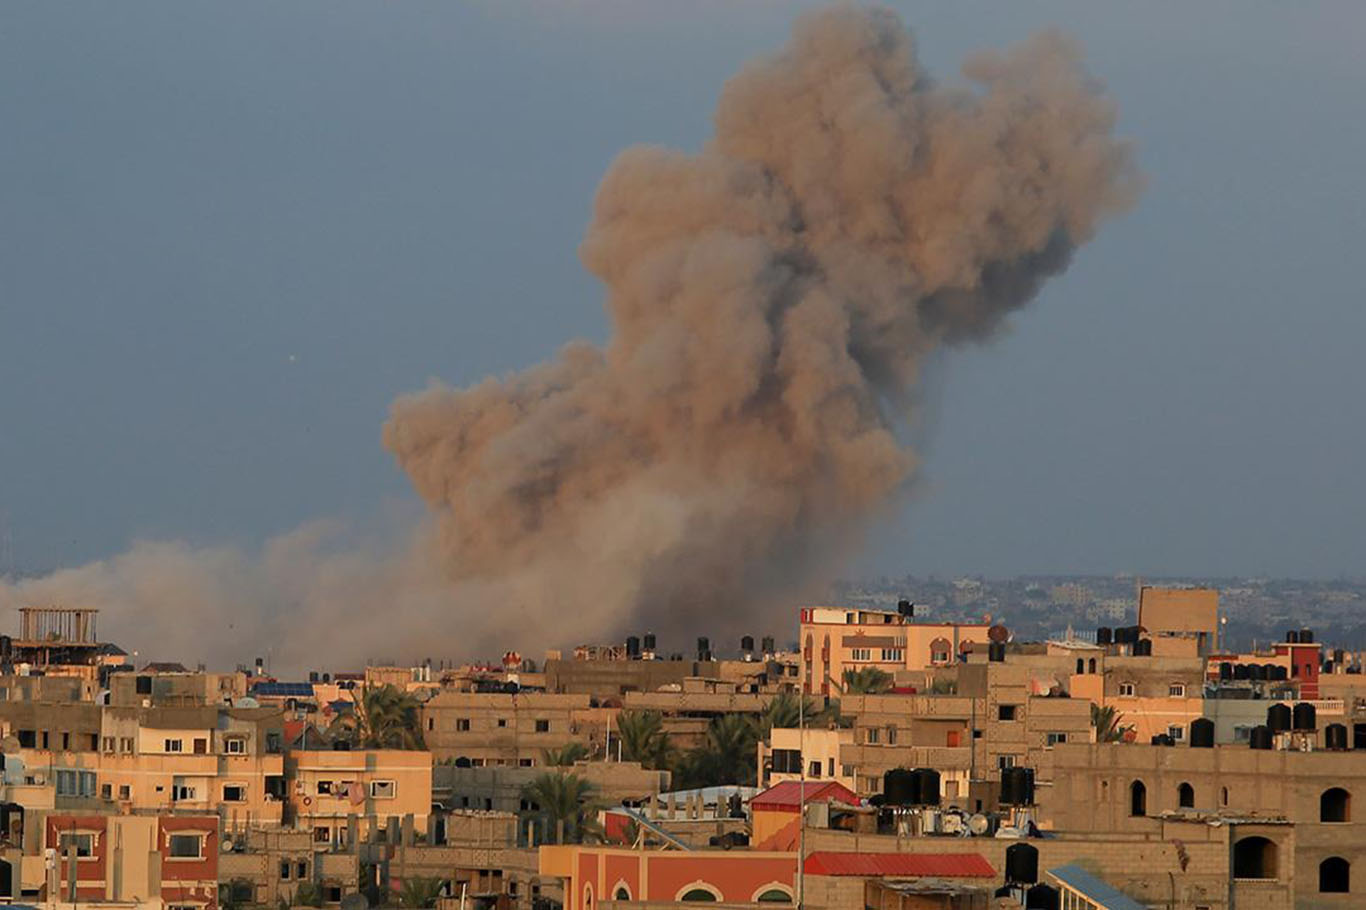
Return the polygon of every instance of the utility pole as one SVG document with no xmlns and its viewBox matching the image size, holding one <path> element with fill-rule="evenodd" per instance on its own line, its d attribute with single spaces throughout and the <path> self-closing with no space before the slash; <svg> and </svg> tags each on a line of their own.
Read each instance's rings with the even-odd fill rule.
<svg viewBox="0 0 1366 910">
<path fill-rule="evenodd" d="M 801 910 L 804 906 L 804 852 L 806 822 L 805 811 L 806 760 L 805 755 L 805 714 L 804 710 L 805 692 L 800 692 L 799 697 L 799 847 L 797 854 L 797 910 Z"/>
</svg>

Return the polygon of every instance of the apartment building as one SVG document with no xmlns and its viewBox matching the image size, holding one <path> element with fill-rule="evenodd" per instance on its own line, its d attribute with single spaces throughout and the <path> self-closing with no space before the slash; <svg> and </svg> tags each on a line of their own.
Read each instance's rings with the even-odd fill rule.
<svg viewBox="0 0 1366 910">
<path fill-rule="evenodd" d="M 290 781 L 285 820 L 291 826 L 312 832 L 313 843 L 320 848 L 344 847 L 370 837 L 392 818 L 404 819 L 403 825 L 425 830 L 432 805 L 432 753 L 424 751 L 367 749 L 350 751 L 318 750 L 292 750 L 288 756 L 287 775 Z"/>
<path fill-rule="evenodd" d="M 608 727 L 617 709 L 597 706 L 591 696 L 584 694 L 442 692 L 424 702 L 420 715 L 425 742 L 435 762 L 456 761 L 475 767 L 495 765 L 534 767 L 542 763 L 543 750 L 560 748 L 572 742 L 584 743 L 592 753 L 605 754 Z"/>
<path fill-rule="evenodd" d="M 803 690 L 810 694 L 829 695 L 839 691 L 846 671 L 872 667 L 894 675 L 898 672 L 954 665 L 962 654 L 988 648 L 990 627 L 989 623 L 969 624 L 919 622 L 909 613 L 817 606 L 802 608 L 800 612 L 800 640 Z"/>
<path fill-rule="evenodd" d="M 42 855 L 25 857 L 21 892 L 39 900 L 120 903 L 134 906 L 148 904 L 199 910 L 216 910 L 218 902 L 218 817 L 213 815 L 159 815 L 125 816 L 52 813 L 43 818 L 43 844 L 52 860 L 49 864 Z"/>
</svg>

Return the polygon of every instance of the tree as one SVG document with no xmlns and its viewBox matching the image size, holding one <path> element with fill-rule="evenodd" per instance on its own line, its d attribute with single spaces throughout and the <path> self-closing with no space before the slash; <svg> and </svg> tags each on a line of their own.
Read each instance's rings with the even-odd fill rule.
<svg viewBox="0 0 1366 910">
<path fill-rule="evenodd" d="M 589 750 L 583 743 L 571 742 L 557 749 L 542 749 L 542 760 L 544 765 L 550 767 L 571 767 L 576 763 L 588 756 Z"/>
<path fill-rule="evenodd" d="M 323 903 L 323 895 L 320 889 L 311 882 L 306 881 L 299 884 L 293 893 L 292 906 L 321 907 Z"/>
<path fill-rule="evenodd" d="M 1090 709 L 1092 726 L 1096 729 L 1096 741 L 1102 743 L 1109 743 L 1123 741 L 1125 730 L 1120 724 L 1123 715 L 1118 714 L 1113 706 L 1102 707 L 1092 704 Z"/>
<path fill-rule="evenodd" d="M 783 691 L 767 703 L 758 718 L 760 736 L 767 740 L 773 728 L 795 728 L 803 723 L 810 728 L 822 728 L 841 723 L 838 700 L 828 699 L 824 707 L 817 707 L 812 698 L 789 691 Z"/>
<path fill-rule="evenodd" d="M 739 714 L 726 714 L 713 717 L 709 724 L 705 743 L 687 754 L 679 763 L 675 774 L 687 788 L 725 785 L 753 785 L 757 775 L 757 755 L 756 750 L 759 734 L 759 726 L 752 718 Z"/>
<path fill-rule="evenodd" d="M 600 838 L 601 829 L 596 820 L 597 813 L 602 806 L 597 796 L 597 787 L 577 774 L 560 771 L 549 771 L 538 776 L 522 788 L 522 798 L 534 807 L 529 813 L 545 819 L 554 833 L 563 822 L 565 843 L 582 843 L 587 838 Z"/>
<path fill-rule="evenodd" d="M 673 751 L 662 725 L 662 715 L 656 711 L 621 711 L 616 718 L 617 732 L 620 739 L 622 759 L 639 762 L 645 769 L 665 769 L 670 765 Z"/>
<path fill-rule="evenodd" d="M 403 880 L 398 898 L 400 906 L 413 910 L 420 910 L 434 907 L 443 887 L 443 881 L 437 878 L 411 877 Z"/>
<path fill-rule="evenodd" d="M 329 726 L 328 735 L 351 743 L 355 748 L 418 750 L 426 748 L 421 731 L 420 703 L 414 695 L 391 684 L 377 687 L 364 687 L 361 697 L 353 702 L 353 712 L 340 716 Z"/>
<path fill-rule="evenodd" d="M 885 692 L 890 689 L 893 681 L 891 674 L 875 667 L 864 667 L 857 670 L 846 670 L 843 676 L 843 683 L 842 690 L 845 694 L 856 695 L 879 694 Z"/>
</svg>

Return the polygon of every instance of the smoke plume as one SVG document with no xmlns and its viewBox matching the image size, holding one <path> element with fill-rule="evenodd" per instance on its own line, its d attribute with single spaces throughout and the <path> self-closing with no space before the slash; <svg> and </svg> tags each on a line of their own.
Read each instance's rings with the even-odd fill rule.
<svg viewBox="0 0 1366 910">
<path fill-rule="evenodd" d="M 1112 137 L 1115 109 L 1082 68 L 1078 46 L 1058 34 L 1040 35 L 1007 52 L 976 55 L 963 67 L 969 86 L 942 87 L 919 68 L 911 38 L 891 11 L 840 7 L 800 19 L 786 48 L 747 67 L 725 86 L 715 117 L 715 135 L 697 155 L 643 146 L 622 152 L 602 181 L 580 257 L 606 287 L 613 334 L 604 348 L 573 342 L 554 361 L 461 390 L 437 386 L 395 402 L 382 437 L 436 517 L 439 553 L 451 580 L 483 582 L 534 618 L 533 635 L 570 624 L 586 639 L 634 628 L 724 630 L 830 570 L 873 518 L 904 490 L 916 463 L 895 432 L 912 414 L 918 375 L 931 352 L 989 336 L 1089 239 L 1101 219 L 1129 205 L 1139 185 L 1128 146 Z M 483 604 L 466 615 L 487 622 Z"/>
<path fill-rule="evenodd" d="M 715 114 L 715 135 L 697 155 L 656 147 L 629 148 L 614 162 L 601 185 L 580 255 L 605 286 L 613 334 L 604 348 L 573 342 L 551 362 L 460 390 L 437 386 L 395 402 L 382 438 L 429 507 L 430 519 L 360 541 L 326 523 L 308 525 L 252 551 L 143 542 L 121 557 L 0 588 L 0 602 L 102 607 L 101 630 L 145 654 L 228 665 L 268 651 L 275 664 L 297 669 L 371 657 L 476 656 L 592 640 L 648 628 L 667 635 L 782 632 L 791 628 L 793 600 L 829 578 L 858 546 L 863 530 L 900 501 L 917 463 L 896 432 L 914 422 L 920 373 L 935 351 L 988 338 L 1111 215 L 1129 205 L 1139 186 L 1128 146 L 1112 137 L 1115 109 L 1081 66 L 1079 48 L 1055 33 L 967 61 L 961 86 L 938 85 L 920 69 L 910 37 L 893 13 L 847 6 L 801 17 L 784 49 L 747 67 L 726 85 Z"/>
</svg>

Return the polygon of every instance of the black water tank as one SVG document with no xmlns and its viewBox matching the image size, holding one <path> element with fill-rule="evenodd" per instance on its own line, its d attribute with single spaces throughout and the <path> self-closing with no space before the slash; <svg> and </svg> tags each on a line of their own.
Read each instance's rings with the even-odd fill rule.
<svg viewBox="0 0 1366 910">
<path fill-rule="evenodd" d="M 1331 675 L 1334 671 L 1334 662 L 1331 660 L 1325 660 L 1321 667 L 1321 672 L 1326 675 Z"/>
<path fill-rule="evenodd" d="M 1293 729 L 1297 731 L 1314 731 L 1316 727 L 1316 710 L 1313 704 L 1306 702 L 1300 702 L 1293 707 Z"/>
<path fill-rule="evenodd" d="M 745 653 L 753 653 L 755 644 L 753 636 L 742 636 L 740 643 L 741 651 Z"/>
<path fill-rule="evenodd" d="M 1299 636 L 1297 632 L 1293 630 L 1287 631 L 1285 639 L 1287 643 L 1299 643 Z"/>
<path fill-rule="evenodd" d="M 1175 740 L 1167 733 L 1156 734 L 1151 737 L 1151 744 L 1159 746 L 1175 746 Z"/>
<path fill-rule="evenodd" d="M 1236 680 L 1248 680 L 1248 666 L 1240 663 L 1234 666 L 1233 671 L 1233 678 Z"/>
<path fill-rule="evenodd" d="M 1292 712 L 1290 706 L 1283 704 L 1273 704 L 1267 708 L 1266 725 L 1271 732 L 1282 732 L 1290 730 L 1292 725 Z"/>
<path fill-rule="evenodd" d="M 699 637 L 697 640 L 697 659 L 700 661 L 710 661 L 710 652 L 709 639 L 705 637 Z"/>
<path fill-rule="evenodd" d="M 1228 681 L 1233 679 L 1233 665 L 1228 662 L 1221 662 L 1219 665 L 1219 679 L 1222 681 Z"/>
<path fill-rule="evenodd" d="M 1348 747 L 1347 729 L 1345 725 L 1337 723 L 1326 725 L 1325 732 L 1325 746 L 1328 750 L 1337 751 L 1346 751 Z"/>
<path fill-rule="evenodd" d="M 1015 843 L 1007 848 L 1005 854 L 1005 881 L 1015 884 L 1032 885 L 1038 882 L 1038 851 L 1033 845 L 1026 843 Z"/>
<path fill-rule="evenodd" d="M 1332 654 L 1332 658 L 1335 665 L 1341 665 L 1345 662 L 1346 652 L 1340 648 L 1336 648 Z"/>
<path fill-rule="evenodd" d="M 1309 629 L 1301 629 L 1299 632 L 1299 643 L 1306 644 L 1310 644 L 1314 642 L 1314 633 Z"/>
<path fill-rule="evenodd" d="M 764 636 L 761 641 L 763 653 L 768 654 L 776 653 L 775 642 L 773 636 Z"/>
<path fill-rule="evenodd" d="M 135 693 L 141 695 L 150 695 L 152 691 L 152 680 L 150 676 L 137 676 L 135 679 Z"/>
<path fill-rule="evenodd" d="M 643 635 L 643 646 L 645 650 L 653 652 L 656 648 L 657 639 L 654 633 L 648 632 Z"/>
<path fill-rule="evenodd" d="M 918 776 L 912 771 L 903 768 L 885 771 L 883 791 L 884 804 L 890 806 L 904 806 L 913 805 L 918 796 Z"/>
<path fill-rule="evenodd" d="M 1251 749 L 1266 750 L 1271 750 L 1273 746 L 1273 735 L 1271 730 L 1265 725 L 1258 725 L 1251 730 L 1249 738 L 1249 744 Z"/>
<path fill-rule="evenodd" d="M 308 678 L 310 683 L 317 683 L 321 680 L 318 671 L 309 671 Z"/>
<path fill-rule="evenodd" d="M 1001 791 L 1000 800 L 1002 805 L 1013 806 L 1023 806 L 1032 805 L 1034 797 L 1034 774 L 1033 769 L 1020 767 L 1005 768 L 1001 773 Z"/>
<path fill-rule="evenodd" d="M 1265 669 L 1261 664 L 1248 664 L 1248 679 L 1254 681 L 1261 681 L 1266 679 Z"/>
<path fill-rule="evenodd" d="M 939 771 L 932 769 L 920 769 L 918 784 L 918 805 L 937 806 L 941 803 L 941 776 Z"/>
<path fill-rule="evenodd" d="M 1133 652 L 1134 656 L 1151 656 L 1152 652 L 1152 644 L 1151 639 L 1138 639 L 1133 646 Z"/>
<path fill-rule="evenodd" d="M 998 642 L 991 642 L 988 646 L 988 659 L 992 662 L 1004 662 L 1005 658 L 1005 647 L 1004 643 Z"/>
<path fill-rule="evenodd" d="M 914 613 L 914 607 L 911 601 L 904 599 L 898 601 L 898 613 L 904 617 L 913 617 Z"/>
<path fill-rule="evenodd" d="M 1284 681 L 1288 680 L 1289 676 L 1288 668 L 1282 665 L 1276 665 L 1271 678 L 1276 681 Z"/>
<path fill-rule="evenodd" d="M 1030 888 L 1026 894 L 1025 906 L 1026 910 L 1059 910 L 1060 904 L 1059 892 L 1054 888 L 1045 884 L 1037 884 Z"/>
<path fill-rule="evenodd" d="M 1277 666 L 1273 664 L 1264 664 L 1262 667 L 1263 674 L 1262 678 L 1265 680 L 1272 681 L 1276 679 Z"/>
<path fill-rule="evenodd" d="M 636 636 L 628 636 L 625 641 L 626 655 L 630 658 L 635 658 L 639 656 L 641 652 L 641 644 L 640 639 Z"/>
<path fill-rule="evenodd" d="M 1211 719 L 1201 717 L 1196 719 L 1190 724 L 1189 739 L 1190 746 L 1194 748 L 1213 748 L 1215 740 L 1215 724 Z"/>
<path fill-rule="evenodd" d="M 1103 646 L 1111 644 L 1113 640 L 1113 631 L 1111 627 L 1098 627 L 1096 634 L 1096 643 Z"/>
</svg>

